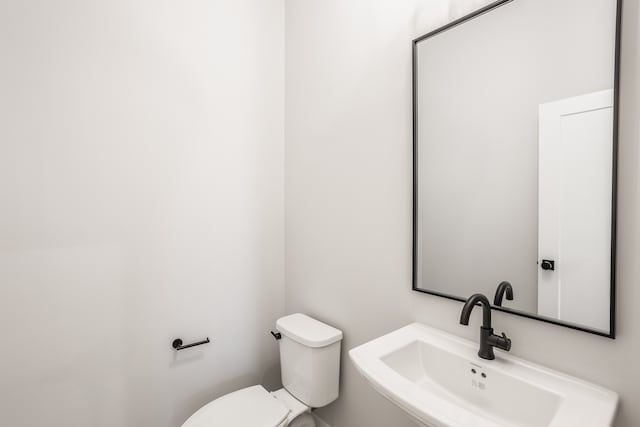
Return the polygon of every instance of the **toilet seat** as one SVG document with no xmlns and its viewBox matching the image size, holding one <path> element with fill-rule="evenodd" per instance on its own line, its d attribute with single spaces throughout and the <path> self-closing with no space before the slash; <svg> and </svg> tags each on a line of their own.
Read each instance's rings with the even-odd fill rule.
<svg viewBox="0 0 640 427">
<path fill-rule="evenodd" d="M 182 427 L 279 427 L 284 425 L 290 410 L 260 385 L 256 385 L 233 392 L 219 398 L 202 407 L 185 422 Z"/>
</svg>

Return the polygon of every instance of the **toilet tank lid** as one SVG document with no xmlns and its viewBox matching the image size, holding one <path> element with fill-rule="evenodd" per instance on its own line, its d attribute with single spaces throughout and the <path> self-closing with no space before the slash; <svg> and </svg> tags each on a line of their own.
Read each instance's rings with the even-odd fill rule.
<svg viewBox="0 0 640 427">
<path fill-rule="evenodd" d="M 300 313 L 296 313 L 281 318 L 277 320 L 276 325 L 278 331 L 293 340 L 306 346 L 315 348 L 327 346 L 341 340 L 343 336 L 341 331 L 305 315 Z"/>
</svg>

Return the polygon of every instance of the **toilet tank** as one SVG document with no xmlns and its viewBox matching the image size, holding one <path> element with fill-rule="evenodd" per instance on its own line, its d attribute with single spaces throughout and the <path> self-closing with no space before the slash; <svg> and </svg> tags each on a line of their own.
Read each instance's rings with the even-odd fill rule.
<svg viewBox="0 0 640 427">
<path fill-rule="evenodd" d="M 277 328 L 282 336 L 280 342 L 280 354 L 282 381 L 284 388 L 296 398 L 310 407 L 315 408 L 323 407 L 335 400 L 339 394 L 340 355 L 342 331 L 299 313 L 280 318 L 276 323 Z"/>
</svg>

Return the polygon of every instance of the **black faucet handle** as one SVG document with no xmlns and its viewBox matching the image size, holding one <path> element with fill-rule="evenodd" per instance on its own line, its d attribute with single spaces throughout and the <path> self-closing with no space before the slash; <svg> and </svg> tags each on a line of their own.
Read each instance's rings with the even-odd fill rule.
<svg viewBox="0 0 640 427">
<path fill-rule="evenodd" d="M 511 341 L 503 332 L 501 336 L 492 334 L 488 337 L 486 342 L 489 346 L 496 347 L 502 350 L 506 351 L 510 351 L 511 347 Z"/>
<path fill-rule="evenodd" d="M 497 340 L 498 345 L 496 346 L 501 349 L 506 351 L 510 351 L 512 342 L 511 343 L 511 339 L 508 338 L 504 332 L 501 335 L 503 336 Z"/>
</svg>

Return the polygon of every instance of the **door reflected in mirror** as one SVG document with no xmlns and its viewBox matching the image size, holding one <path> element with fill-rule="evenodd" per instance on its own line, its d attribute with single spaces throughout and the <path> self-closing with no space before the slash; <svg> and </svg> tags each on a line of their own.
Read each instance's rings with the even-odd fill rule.
<svg viewBox="0 0 640 427">
<path fill-rule="evenodd" d="M 480 291 L 494 301 L 500 282 L 510 283 L 514 299 L 502 298 L 498 309 L 614 338 L 615 223 L 619 25 L 619 0 L 516 0 L 495 2 L 482 10 L 414 41 L 414 290 L 460 300 Z"/>
</svg>

